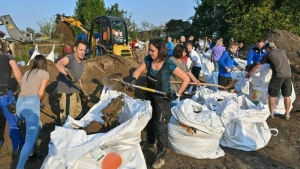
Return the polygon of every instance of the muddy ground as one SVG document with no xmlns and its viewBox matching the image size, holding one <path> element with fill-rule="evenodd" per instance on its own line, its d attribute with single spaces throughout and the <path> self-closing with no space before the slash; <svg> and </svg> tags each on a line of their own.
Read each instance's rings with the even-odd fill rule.
<svg viewBox="0 0 300 169">
<path fill-rule="evenodd" d="M 297 99 L 294 103 L 290 121 L 286 121 L 282 118 L 277 116 L 273 119 L 267 119 L 269 127 L 276 128 L 280 131 L 277 137 L 272 137 L 268 145 L 263 149 L 253 152 L 246 152 L 227 148 L 223 148 L 225 152 L 225 156 L 217 159 L 205 159 L 199 160 L 178 154 L 171 149 L 167 149 L 166 163 L 163 168 L 167 169 L 172 168 L 176 169 L 197 168 L 215 168 L 219 169 L 232 168 L 240 169 L 253 168 L 273 168 L 277 169 L 282 168 L 300 168 L 300 107 L 300 80 L 296 70 L 293 77 Z M 125 80 L 129 80 L 129 76 L 142 60 L 146 53 L 136 51 L 133 60 L 108 56 L 98 57 L 85 61 L 85 67 L 82 81 L 85 89 L 95 98 L 99 98 L 103 85 L 102 81 L 103 77 L 112 73 L 123 73 Z M 37 150 L 41 156 L 39 161 L 28 161 L 25 168 L 32 169 L 40 168 L 46 155 L 48 154 L 48 144 L 50 140 L 50 132 L 54 130 L 55 125 L 59 119 L 53 119 L 44 112 L 41 112 L 41 119 L 43 126 L 39 136 Z M 53 63 L 48 62 L 48 70 L 50 74 L 50 79 L 45 96 L 42 101 L 46 108 L 57 114 L 57 104 L 55 94 L 57 71 Z M 5 141 L 3 146 L 0 151 L 0 169 L 15 169 L 19 157 L 13 157 L 11 145 L 6 127 Z M 143 92 L 137 90 L 135 93 L 126 89 L 128 88 L 124 86 L 119 89 L 132 97 L 144 98 Z M 154 154 L 151 152 L 143 151 L 149 167 L 154 159 Z M 83 99 L 84 110 L 85 114 L 94 103 L 88 103 Z M 298 58 L 293 59 L 289 58 L 294 65 L 298 65 Z M 145 85 L 145 81 L 142 77 L 137 83 L 141 85 Z M 16 82 L 12 81 L 11 89 L 15 90 L 16 86 Z M 29 67 L 21 67 L 23 74 Z M 142 132 L 143 140 L 146 133 Z M 280 35 L 275 37 L 280 41 Z M 300 44 L 300 41 L 295 44 Z M 285 49 L 290 51 L 290 48 Z"/>
</svg>

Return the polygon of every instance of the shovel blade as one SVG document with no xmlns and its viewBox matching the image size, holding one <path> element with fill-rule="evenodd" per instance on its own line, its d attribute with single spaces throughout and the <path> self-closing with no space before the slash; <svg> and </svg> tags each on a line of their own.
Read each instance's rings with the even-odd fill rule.
<svg viewBox="0 0 300 169">
<path fill-rule="evenodd" d="M 103 81 L 102 79 L 104 86 L 105 86 L 113 90 L 117 90 L 119 89 L 121 85 L 121 81 L 123 77 L 122 73 L 115 73 L 111 74 L 103 78 Z"/>
</svg>

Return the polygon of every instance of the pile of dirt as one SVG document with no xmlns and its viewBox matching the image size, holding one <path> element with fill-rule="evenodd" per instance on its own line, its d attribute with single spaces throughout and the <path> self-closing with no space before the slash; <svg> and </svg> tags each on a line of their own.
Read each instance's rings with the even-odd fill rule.
<svg viewBox="0 0 300 169">
<path fill-rule="evenodd" d="M 121 110 L 124 104 L 123 97 L 124 99 L 123 95 L 120 96 L 114 99 L 102 110 L 103 116 L 101 117 L 104 121 L 104 122 L 103 126 L 101 123 L 94 121 L 93 121 L 85 128 L 83 129 L 85 130 L 87 134 L 104 133 L 109 131 L 117 126 L 118 126 L 118 119 L 119 113 Z"/>
<path fill-rule="evenodd" d="M 300 54 L 298 54 L 300 50 L 300 45 L 299 47 L 300 41 L 300 37 L 292 33 L 285 30 L 276 30 L 276 31 L 269 33 L 265 38 L 266 40 L 274 42 L 277 47 L 285 50 L 291 63 L 293 73 L 300 73 L 300 57 L 299 59 Z M 253 44 L 246 47 L 239 53 L 243 55 L 242 59 L 247 59 L 248 52 L 249 52 L 252 47 L 256 45 L 257 44 Z"/>
<path fill-rule="evenodd" d="M 108 106 L 103 109 L 102 112 L 104 116 L 102 117 L 104 121 L 104 127 L 110 129 L 111 129 L 117 126 L 118 124 L 117 120 L 119 115 L 120 110 L 121 111 L 124 104 L 124 96 L 122 95 L 112 100 L 108 105 Z"/>
<path fill-rule="evenodd" d="M 134 60 L 139 64 L 143 62 L 145 56 L 149 55 L 148 54 L 147 52 L 143 50 L 144 51 L 140 51 L 136 50 L 137 51 L 132 51 L 133 56 L 133 60 Z"/>
<path fill-rule="evenodd" d="M 59 39 L 59 43 L 63 44 L 67 44 L 71 46 L 72 48 L 76 41 L 76 39 L 75 35 L 73 31 L 67 24 L 68 23 L 63 22 L 59 22 L 57 25 L 56 29 L 55 31 L 51 33 L 51 38 L 55 39 Z M 63 51 L 62 52 L 63 54 Z"/>
<path fill-rule="evenodd" d="M 104 132 L 106 132 L 103 127 L 101 123 L 96 121 L 92 121 L 88 126 L 83 129 L 88 135 L 90 134 L 94 134 Z"/>
</svg>

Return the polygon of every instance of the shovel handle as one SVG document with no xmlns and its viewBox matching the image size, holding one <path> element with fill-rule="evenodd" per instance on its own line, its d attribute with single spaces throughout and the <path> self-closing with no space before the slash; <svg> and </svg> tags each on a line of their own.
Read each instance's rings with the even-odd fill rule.
<svg viewBox="0 0 300 169">
<path fill-rule="evenodd" d="M 207 83 L 201 83 L 201 86 L 211 86 L 215 87 L 224 88 L 225 90 L 226 87 L 220 85 Z M 183 82 L 175 81 L 170 81 L 171 83 L 176 84 L 180 84 Z M 192 82 L 188 83 L 191 85 L 195 85 L 198 83 Z"/>
<path fill-rule="evenodd" d="M 136 85 L 130 85 L 127 81 L 126 83 L 123 79 L 119 80 L 122 81 L 120 82 L 126 85 L 131 86 L 135 88 L 142 89 L 140 90 L 148 91 L 153 93 L 157 93 L 162 95 L 166 95 L 166 93 L 164 92 L 149 88 Z"/>
<path fill-rule="evenodd" d="M 76 87 L 80 89 L 85 96 L 86 97 L 88 97 L 89 96 L 87 92 L 83 89 L 79 83 L 80 82 L 73 82 L 73 83 Z M 74 77 L 73 76 L 69 71 L 68 69 L 65 69 L 66 72 L 71 79 L 73 81 L 74 81 Z"/>
</svg>

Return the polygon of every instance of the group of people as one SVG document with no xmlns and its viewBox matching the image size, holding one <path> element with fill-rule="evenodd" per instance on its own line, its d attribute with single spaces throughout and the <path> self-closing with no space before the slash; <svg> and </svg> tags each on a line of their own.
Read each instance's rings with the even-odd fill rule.
<svg viewBox="0 0 300 169">
<path fill-rule="evenodd" d="M 34 150 L 39 133 L 42 127 L 40 119 L 41 98 L 42 99 L 49 80 L 49 74 L 47 71 L 47 63 L 46 58 L 42 55 L 36 55 L 31 64 L 31 68 L 22 75 L 14 57 L 6 51 L 4 47 L 0 45 L 0 108 L 0 147 L 2 147 L 4 140 L 4 136 L 6 121 L 7 121 L 9 128 L 9 135 L 12 144 L 14 157 L 19 156 L 19 160 L 17 165 L 17 169 L 23 169 L 28 159 L 38 159 L 39 155 Z M 82 41 L 77 41 L 74 47 L 74 53 L 68 55 L 59 60 L 56 66 L 59 72 L 57 90 L 59 96 L 61 120 L 64 122 L 67 115 L 74 117 L 79 117 L 81 114 L 81 104 L 79 96 L 78 97 L 79 89 L 74 84 L 74 82 L 79 82 L 81 86 L 81 80 L 80 80 L 83 69 L 83 58 L 86 51 L 86 43 Z M 18 93 L 17 92 L 18 98 L 16 102 L 14 94 L 10 88 L 10 79 L 11 71 L 12 71 L 20 89 Z M 26 125 L 26 130 L 25 139 L 22 131 L 22 124 L 24 121 Z M 66 72 L 67 70 L 71 75 Z"/>
<path fill-rule="evenodd" d="M 198 79 L 201 68 L 201 58 L 198 52 L 196 52 L 195 47 L 192 42 L 185 42 L 183 37 L 183 42 L 177 45 L 173 48 L 171 36 L 166 45 L 163 41 L 157 39 L 150 41 L 149 50 L 149 55 L 144 58 L 144 62 L 136 69 L 132 76 L 131 85 L 134 85 L 143 71 L 147 70 L 147 87 L 166 92 L 166 97 L 149 92 L 147 96 L 151 103 L 153 109 L 152 118 L 147 125 L 147 141 L 144 146 L 144 148 L 152 149 L 155 144 L 155 140 L 157 140 L 157 153 L 156 158 L 152 166 L 154 168 L 159 168 L 165 164 L 165 149 L 167 145 L 167 127 L 171 114 L 170 110 L 172 101 L 180 97 L 192 79 L 198 86 L 202 85 Z M 274 119 L 274 114 L 275 98 L 280 95 L 280 89 L 284 98 L 285 110 L 285 119 L 289 121 L 290 115 L 290 110 L 291 102 L 290 98 L 292 91 L 291 71 L 287 55 L 283 49 L 277 49 L 273 41 L 265 44 L 263 40 L 257 40 L 257 45 L 251 49 L 248 55 L 247 66 L 251 68 L 245 77 L 248 78 L 260 68 L 265 63 L 269 63 L 273 73 L 268 87 L 270 117 Z M 235 60 L 238 51 L 242 44 L 232 40 L 229 44 L 227 50 L 223 45 L 223 40 L 219 39 L 214 47 L 212 47 L 212 52 L 211 56 L 216 69 L 219 73 L 218 79 L 219 85 L 226 86 L 230 84 L 232 80 L 231 73 L 234 66 L 241 70 L 245 70 Z M 181 83 L 172 84 L 171 81 L 180 81 Z M 234 87 L 230 89 L 234 93 Z M 192 64 L 187 61 L 190 60 Z"/>
<path fill-rule="evenodd" d="M 159 168 L 165 164 L 166 149 L 168 142 L 167 127 L 171 114 L 171 104 L 174 100 L 178 100 L 185 91 L 191 80 L 197 86 L 201 85 L 199 78 L 202 64 L 199 52 L 205 52 L 205 49 L 195 46 L 191 37 L 186 43 L 182 37 L 183 42 L 174 46 L 168 43 L 172 43 L 172 38 L 169 36 L 167 46 L 162 39 L 154 39 L 150 41 L 148 47 L 149 51 L 149 55 L 145 56 L 143 61 L 133 73 L 130 84 L 135 85 L 140 75 L 146 70 L 147 87 L 157 90 L 165 92 L 166 95 L 148 92 L 146 96 L 150 100 L 153 111 L 152 117 L 147 125 L 147 141 L 143 146 L 144 149 L 152 149 L 157 145 L 157 151 L 156 158 L 152 166 L 154 168 Z M 4 131 L 6 120 L 9 126 L 9 133 L 15 154 L 21 151 L 17 168 L 24 168 L 26 161 L 33 153 L 34 146 L 41 128 L 40 115 L 40 104 L 46 88 L 49 77 L 47 70 L 47 61 L 43 55 L 36 55 L 30 69 L 22 76 L 20 71 L 13 56 L 4 52 L 3 48 L 0 47 L 0 92 L 0 104 L 1 108 L 0 119 L 0 145 L 2 145 L 4 140 Z M 291 102 L 289 98 L 292 90 L 291 73 L 287 56 L 284 50 L 276 48 L 275 44 L 272 41 L 262 45 L 259 40 L 257 46 L 251 49 L 249 53 L 248 60 L 249 65 L 254 64 L 248 72 L 246 76 L 248 78 L 265 63 L 269 63 L 273 72 L 272 78 L 268 89 L 270 116 L 274 117 L 273 113 L 274 109 L 275 99 L 278 96 L 281 89 L 286 109 L 285 119 L 290 119 L 289 111 Z M 68 54 L 56 63 L 56 68 L 59 70 L 57 92 L 59 97 L 60 115 L 61 122 L 63 123 L 68 115 L 74 118 L 78 118 L 82 117 L 82 109 L 79 95 L 80 89 L 75 83 L 79 83 L 82 88 L 81 77 L 84 66 L 83 58 L 86 51 L 86 43 L 78 40 L 74 46 L 74 53 Z M 223 47 L 223 43 L 220 38 L 212 49 L 212 57 L 216 68 L 219 72 L 219 85 L 227 86 L 231 79 L 231 72 L 234 66 L 243 69 L 234 59 L 239 48 L 240 44 L 234 41 L 228 44 L 228 50 Z M 11 106 L 15 101 L 12 91 L 9 88 L 9 78 L 12 70 L 16 80 L 21 88 L 16 105 L 16 112 L 15 114 L 10 111 Z M 21 121 L 25 121 L 26 125 L 26 133 L 25 140 L 22 136 L 21 125 Z M 193 90 L 193 86 L 191 86 L 189 91 Z M 198 41 L 198 44 L 203 42 Z"/>
</svg>

